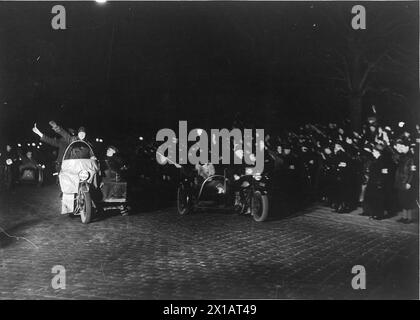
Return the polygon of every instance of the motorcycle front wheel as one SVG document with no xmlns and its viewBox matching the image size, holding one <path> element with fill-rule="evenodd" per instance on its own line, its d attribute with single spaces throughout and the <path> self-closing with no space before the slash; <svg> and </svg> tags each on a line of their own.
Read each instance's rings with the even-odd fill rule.
<svg viewBox="0 0 420 320">
<path fill-rule="evenodd" d="M 262 222 L 266 220 L 268 216 L 269 206 L 268 196 L 267 195 L 263 195 L 260 191 L 256 190 L 254 193 L 251 200 L 251 212 L 254 219 L 254 220 L 258 222 Z"/>
<path fill-rule="evenodd" d="M 186 191 L 184 185 L 183 187 L 182 185 L 178 187 L 177 194 L 177 210 L 180 215 L 186 215 L 192 212 L 192 207 L 190 203 L 190 197 Z"/>
<path fill-rule="evenodd" d="M 93 208 L 92 203 L 91 196 L 89 192 L 80 192 L 79 196 L 80 210 L 80 214 L 81 220 L 83 224 L 86 224 L 90 223 L 92 216 Z"/>
</svg>

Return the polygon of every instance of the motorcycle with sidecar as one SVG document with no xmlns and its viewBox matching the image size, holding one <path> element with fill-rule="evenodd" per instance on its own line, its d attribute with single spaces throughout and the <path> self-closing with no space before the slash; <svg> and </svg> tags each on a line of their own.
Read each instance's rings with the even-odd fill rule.
<svg viewBox="0 0 420 320">
<path fill-rule="evenodd" d="M 234 175 L 233 179 L 228 178 L 226 169 L 223 170 L 223 175 L 214 174 L 204 178 L 196 174 L 190 170 L 189 174 L 183 173 L 177 191 L 177 210 L 179 214 L 184 215 L 190 214 L 198 209 L 220 208 L 221 209 L 231 209 L 238 213 L 250 213 L 255 221 L 260 222 L 264 221 L 268 218 L 269 212 L 268 187 L 268 177 L 260 174 L 253 174 L 251 169 L 247 167 L 242 175 Z"/>
<path fill-rule="evenodd" d="M 101 181 L 100 170 L 100 164 L 96 157 L 90 144 L 82 140 L 78 140 L 69 144 L 64 153 L 59 176 L 59 182 L 62 192 L 62 214 L 79 215 L 83 224 L 91 222 L 93 215 L 98 212 L 104 211 L 110 207 L 118 209 L 123 213 L 128 212 L 128 203 L 126 195 L 127 183 L 121 180 L 105 184 Z M 104 185 L 112 188 L 107 188 L 106 192 L 101 192 L 105 189 Z"/>
</svg>

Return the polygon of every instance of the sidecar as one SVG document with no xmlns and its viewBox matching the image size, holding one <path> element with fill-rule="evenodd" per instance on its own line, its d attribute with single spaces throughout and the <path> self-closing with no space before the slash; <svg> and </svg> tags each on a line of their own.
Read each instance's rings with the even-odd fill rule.
<svg viewBox="0 0 420 320">
<path fill-rule="evenodd" d="M 227 208 L 232 205 L 231 197 L 232 195 L 230 191 L 229 181 L 226 177 L 226 171 L 224 175 L 212 175 L 204 179 L 196 175 L 183 176 L 178 187 L 177 194 L 177 204 L 178 214 L 185 215 L 190 213 L 197 209 L 203 209 L 219 207 Z"/>
<path fill-rule="evenodd" d="M 223 175 L 212 175 L 203 180 L 196 176 L 186 176 L 182 178 L 177 190 L 177 210 L 180 215 L 187 215 L 197 209 L 219 208 L 230 209 L 239 213 L 243 213 L 248 211 L 255 221 L 262 222 L 268 218 L 268 212 L 269 206 L 266 183 L 268 178 L 264 176 L 250 172 L 236 178 L 234 182 L 229 181 L 226 174 L 226 169 Z"/>
</svg>

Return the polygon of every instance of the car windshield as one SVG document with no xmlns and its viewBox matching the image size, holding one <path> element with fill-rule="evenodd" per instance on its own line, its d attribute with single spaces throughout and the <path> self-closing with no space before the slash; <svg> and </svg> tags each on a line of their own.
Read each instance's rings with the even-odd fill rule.
<svg viewBox="0 0 420 320">
<path fill-rule="evenodd" d="M 89 145 L 85 142 L 81 141 L 76 141 L 71 144 L 68 148 L 64 156 L 63 160 L 76 159 L 89 159 L 93 156 L 94 156 L 93 152 Z"/>
</svg>

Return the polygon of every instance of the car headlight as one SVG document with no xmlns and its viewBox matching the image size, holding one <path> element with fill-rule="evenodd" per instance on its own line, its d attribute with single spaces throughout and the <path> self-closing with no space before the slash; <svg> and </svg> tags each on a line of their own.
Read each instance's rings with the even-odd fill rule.
<svg viewBox="0 0 420 320">
<path fill-rule="evenodd" d="M 255 175 L 253 176 L 255 180 L 260 181 L 262 178 L 262 176 L 260 175 Z"/>
<path fill-rule="evenodd" d="M 236 174 L 234 174 L 234 180 L 236 181 L 240 179 L 240 176 Z"/>
<path fill-rule="evenodd" d="M 90 175 L 88 171 L 86 170 L 81 170 L 78 175 L 79 175 L 79 179 L 82 181 L 84 181 L 88 180 Z"/>
</svg>

